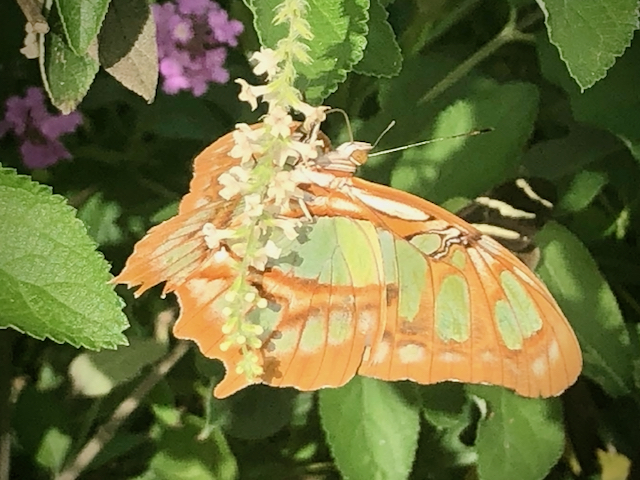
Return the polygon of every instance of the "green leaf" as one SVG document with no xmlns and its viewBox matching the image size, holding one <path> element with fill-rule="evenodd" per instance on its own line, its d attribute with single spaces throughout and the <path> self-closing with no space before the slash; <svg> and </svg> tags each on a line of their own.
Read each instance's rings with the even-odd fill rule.
<svg viewBox="0 0 640 480">
<path fill-rule="evenodd" d="M 543 479 L 561 456 L 565 444 L 563 422 L 559 399 L 534 399 L 521 397 L 504 388 L 473 385 L 469 385 L 467 390 L 488 402 L 488 414 L 479 423 L 476 442 L 478 457 L 478 472 L 480 480 L 538 480 Z"/>
<path fill-rule="evenodd" d="M 633 385 L 633 369 L 628 334 L 616 299 L 586 247 L 568 230 L 552 221 L 536 236 L 536 243 L 540 246 L 542 258 L 537 271 L 549 289 L 576 331 L 584 357 L 584 374 L 598 383 L 612 396 L 627 394 Z"/>
<path fill-rule="evenodd" d="M 546 140 L 534 144 L 525 154 L 523 158 L 523 165 L 526 170 L 526 176 L 539 177 L 554 180 L 572 174 L 580 172 L 590 163 L 603 159 L 614 152 L 624 150 L 624 144 L 612 134 L 599 128 L 594 128 L 583 124 L 571 125 L 568 136 Z"/>
<path fill-rule="evenodd" d="M 97 60 L 97 42 L 93 43 L 87 51 L 81 54 L 75 53 L 68 45 L 61 31 L 60 22 L 54 14 L 50 20 L 51 30 L 44 38 L 44 42 L 40 51 L 40 70 L 44 86 L 50 97 L 53 104 L 65 114 L 75 110 L 88 91 L 99 68 L 99 64 Z"/>
<path fill-rule="evenodd" d="M 157 98 L 155 102 L 141 113 L 141 128 L 145 131 L 157 134 L 170 139 L 187 139 L 212 141 L 215 137 L 216 132 L 221 135 L 228 129 L 202 100 L 187 94 L 179 94 L 174 96 L 162 95 Z"/>
<path fill-rule="evenodd" d="M 417 444 L 419 428 L 419 408 L 400 391 L 400 385 L 357 376 L 344 386 L 336 389 L 324 389 L 319 392 L 319 406 L 322 424 L 336 464 L 344 477 L 354 480 L 386 479 L 399 480 L 409 477 Z"/>
<path fill-rule="evenodd" d="M 94 0 L 90 1 L 82 0 L 56 0 L 57 10 L 63 25 L 67 42 L 73 52 L 79 55 L 84 55 L 92 42 L 96 39 L 108 9 L 109 4 L 109 0 Z"/>
<path fill-rule="evenodd" d="M 262 385 L 257 385 L 241 391 L 226 400 L 231 415 L 225 430 L 231 436 L 245 440 L 256 440 L 266 438 L 275 434 L 291 421 L 293 411 L 294 401 L 298 393 L 295 389 L 277 389 Z"/>
<path fill-rule="evenodd" d="M 147 0 L 112 0 L 99 36 L 99 60 L 104 69 L 124 86 L 150 102 L 154 99 L 158 80 L 158 59 L 156 39 L 156 28 L 153 16 Z"/>
<path fill-rule="evenodd" d="M 355 65 L 354 71 L 360 74 L 378 77 L 389 77 L 397 75 L 400 71 L 402 64 L 402 53 L 394 32 L 391 26 L 388 22 L 388 13 L 382 5 L 379 0 L 372 0 L 369 13 L 367 44 L 362 60 Z"/>
<path fill-rule="evenodd" d="M 440 138 L 484 127 L 493 127 L 496 131 L 478 136 L 446 139 L 423 146 L 409 149 L 403 152 L 391 177 L 391 186 L 426 197 L 435 202 L 439 203 L 456 196 L 465 196 L 473 198 L 505 179 L 515 170 L 521 152 L 532 131 L 538 108 L 538 96 L 534 86 L 523 83 L 509 83 L 501 85 L 491 82 L 482 82 L 482 86 L 462 100 L 457 101 L 439 114 L 427 138 Z"/>
<path fill-rule="evenodd" d="M 129 347 L 120 349 L 116 351 L 86 352 L 76 356 L 69 366 L 69 373 L 75 391 L 89 397 L 98 397 L 106 395 L 115 387 L 132 379 L 139 375 L 141 370 L 146 366 L 154 363 L 166 353 L 167 346 L 159 343 L 152 339 L 143 339 L 131 338 Z"/>
<path fill-rule="evenodd" d="M 51 194 L 50 188 L 38 184 L 27 177 L 17 175 L 13 170 L 0 168 L 0 216 L 3 220 L 3 227 L 0 232 L 0 302 L 3 306 L 0 316 L 0 328 L 12 327 L 39 339 L 47 337 L 59 343 L 65 342 L 92 349 L 109 348 L 127 344 L 126 338 L 121 332 L 129 325 L 121 310 L 122 302 L 108 283 L 110 277 L 107 264 L 95 248 L 84 227 L 62 197 Z"/>
<path fill-rule="evenodd" d="M 304 42 L 309 48 L 308 54 L 311 60 L 308 64 L 296 64 L 298 76 L 296 86 L 304 93 L 307 100 L 313 104 L 318 104 L 331 93 L 336 90 L 338 85 L 345 80 L 348 72 L 362 59 L 366 44 L 369 0 L 308 0 L 308 8 L 304 17 L 309 24 L 314 38 Z M 244 0 L 254 14 L 254 25 L 262 45 L 269 48 L 275 48 L 278 41 L 287 35 L 286 25 L 273 26 L 274 10 L 282 0 Z"/>
<path fill-rule="evenodd" d="M 219 428 L 212 430 L 210 436 L 206 439 L 198 439 L 197 437 L 203 426 L 202 420 L 190 415 L 185 417 L 181 427 L 164 429 L 156 445 L 157 452 L 151 460 L 147 474 L 141 478 L 171 479 L 180 480 L 234 480 L 238 478 L 238 469 L 236 461 L 223 434 Z"/>
<path fill-rule="evenodd" d="M 636 75 L 640 68 L 640 42 L 636 41 L 608 72 L 607 77 L 585 92 L 581 92 L 575 83 L 570 78 L 565 65 L 561 61 L 557 52 L 546 39 L 539 36 L 537 44 L 541 67 L 546 78 L 560 86 L 568 93 L 575 120 L 605 129 L 616 135 L 625 143 L 636 159 L 640 161 L 640 118 L 637 113 L 640 109 L 640 91 L 637 87 Z"/>
<path fill-rule="evenodd" d="M 54 473 L 59 473 L 61 469 L 72 442 L 72 437 L 55 427 L 51 427 L 45 432 L 36 454 L 36 461 L 41 465 L 47 468 Z"/>
<path fill-rule="evenodd" d="M 112 201 L 106 201 L 102 193 L 98 192 L 90 197 L 79 209 L 77 215 L 79 219 L 83 221 L 91 238 L 99 245 L 103 246 L 117 244 L 121 242 L 124 236 L 122 230 L 117 222 L 123 212 L 120 205 Z"/>
<path fill-rule="evenodd" d="M 452 464 L 459 466 L 476 464 L 477 456 L 474 446 L 467 445 L 463 440 L 464 432 L 477 422 L 475 404 L 467 397 L 464 384 L 452 382 L 444 382 L 434 385 L 420 386 L 422 402 L 422 414 L 431 428 L 423 427 L 419 449 L 424 447 L 423 442 L 428 442 L 428 452 L 434 452 L 434 458 L 429 459 L 429 471 L 445 470 L 451 469 Z"/>
<path fill-rule="evenodd" d="M 574 176 L 569 187 L 557 204 L 557 208 L 559 212 L 576 212 L 585 209 L 608 182 L 608 177 L 606 173 L 597 171 L 583 170 Z"/>
<path fill-rule="evenodd" d="M 422 386 L 420 389 L 422 401 L 423 413 L 426 419 L 435 426 L 441 428 L 449 428 L 459 425 L 461 415 L 466 416 L 468 401 L 463 384 L 452 382 L 443 382 L 434 385 Z"/>
<path fill-rule="evenodd" d="M 634 32 L 638 27 L 638 0 L 583 0 L 574 3 L 563 0 L 537 0 L 545 15 L 545 19 L 550 41 L 556 46 L 571 75 L 583 91 L 589 88 L 606 76 L 607 71 L 624 52 L 631 42 Z"/>
</svg>

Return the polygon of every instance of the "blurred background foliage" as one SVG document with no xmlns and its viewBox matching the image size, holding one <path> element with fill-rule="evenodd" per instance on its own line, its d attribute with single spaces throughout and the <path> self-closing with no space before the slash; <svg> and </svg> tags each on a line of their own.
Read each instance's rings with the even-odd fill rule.
<svg viewBox="0 0 640 480">
<path fill-rule="evenodd" d="M 30 21 L 25 40 L 25 16 L 16 2 L 3 2 L 0 35 L 0 100 L 4 109 L 0 132 L 0 211 L 0 435 L 0 479 L 235 479 L 404 479 L 507 479 L 640 478 L 640 248 L 640 90 L 635 82 L 640 68 L 640 47 L 632 41 L 639 22 L 637 0 L 586 0 L 570 3 L 553 0 L 332 0 L 311 3 L 307 16 L 315 37 L 310 50 L 313 63 L 299 68 L 298 84 L 310 101 L 344 109 L 348 114 L 357 140 L 374 141 L 392 120 L 397 124 L 381 139 L 379 150 L 491 126 L 495 131 L 478 137 L 447 140 L 371 159 L 358 174 L 452 207 L 520 175 L 546 178 L 556 186 L 559 198 L 553 221 L 536 239 L 543 252 L 538 271 L 575 327 L 585 358 L 584 376 L 559 399 L 526 400 L 500 388 L 447 383 L 428 387 L 356 378 L 343 388 L 313 393 L 254 386 L 221 401 L 210 395 L 222 375 L 222 366 L 170 338 L 169 330 L 178 310 L 173 297 L 161 298 L 158 288 L 135 301 L 130 291 L 106 285 L 109 270 L 119 273 L 134 244 L 149 227 L 173 215 L 191 179 L 191 163 L 196 153 L 241 122 L 254 123 L 261 115 L 237 100 L 237 77 L 257 83 L 246 57 L 262 45 L 273 46 L 283 33 L 271 24 L 277 0 L 212 1 L 179 0 L 182 9 L 210 9 L 206 72 L 199 70 L 193 49 L 186 61 L 173 43 L 180 34 L 192 46 L 189 30 L 167 30 L 161 19 L 180 17 L 173 6 L 154 16 L 145 0 L 55 0 L 45 18 L 27 1 L 19 1 Z M 336 144 L 348 138 L 343 117 L 329 117 L 324 128 Z"/>
</svg>

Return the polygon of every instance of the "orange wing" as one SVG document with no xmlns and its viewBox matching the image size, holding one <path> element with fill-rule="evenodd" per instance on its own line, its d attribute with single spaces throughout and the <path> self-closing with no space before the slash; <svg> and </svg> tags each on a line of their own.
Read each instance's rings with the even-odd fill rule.
<svg viewBox="0 0 640 480">
<path fill-rule="evenodd" d="M 206 261 L 212 253 L 205 247 L 201 231 L 206 222 L 225 229 L 236 204 L 219 200 L 216 179 L 238 161 L 227 155 L 233 144 L 229 133 L 198 156 L 190 193 L 183 199 L 178 216 L 152 229 L 138 245 L 122 273 L 114 281 L 142 286 L 138 293 L 166 279 L 165 291 L 175 291 L 181 306 L 181 315 L 173 330 L 177 337 L 195 340 L 204 355 L 222 360 L 228 372 L 215 391 L 217 397 L 225 397 L 253 382 L 308 390 L 342 385 L 357 373 L 387 380 L 408 379 L 426 384 L 447 380 L 502 385 L 532 397 L 557 395 L 574 382 L 581 369 L 581 354 L 575 335 L 551 295 L 537 277 L 509 251 L 456 216 L 416 196 L 351 177 L 337 186 L 303 185 L 312 199 L 306 205 L 316 221 L 306 229 L 309 241 L 279 244 L 290 249 L 295 259 L 273 264 L 264 272 L 253 272 L 249 279 L 270 303 L 268 308 L 248 314 L 265 327 L 261 350 L 264 375 L 252 381 L 234 371 L 241 354 L 240 349 L 221 350 L 223 317 L 217 304 L 233 281 L 232 269 Z M 302 211 L 293 210 L 292 216 L 303 216 Z"/>
</svg>

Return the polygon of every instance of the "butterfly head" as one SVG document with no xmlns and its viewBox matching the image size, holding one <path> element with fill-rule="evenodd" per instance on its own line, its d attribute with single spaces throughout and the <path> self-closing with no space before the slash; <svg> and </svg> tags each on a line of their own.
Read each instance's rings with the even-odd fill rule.
<svg viewBox="0 0 640 480">
<path fill-rule="evenodd" d="M 319 169 L 341 173 L 351 174 L 355 173 L 356 169 L 367 161 L 369 152 L 372 148 L 371 144 L 366 142 L 350 141 L 342 144 L 335 149 L 319 157 L 315 160 L 315 164 Z"/>
</svg>

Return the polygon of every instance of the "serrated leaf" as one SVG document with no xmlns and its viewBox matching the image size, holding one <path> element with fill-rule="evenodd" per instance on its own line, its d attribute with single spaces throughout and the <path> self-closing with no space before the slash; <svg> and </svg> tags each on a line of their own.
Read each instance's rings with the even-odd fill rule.
<svg viewBox="0 0 640 480">
<path fill-rule="evenodd" d="M 478 472 L 480 480 L 541 480 L 546 476 L 560 457 L 564 448 L 564 430 L 560 403 L 558 399 L 534 399 L 522 397 L 504 388 L 473 385 L 468 385 L 467 391 L 487 401 L 488 405 L 488 413 L 478 426 L 476 445 L 478 456 Z"/>
<path fill-rule="evenodd" d="M 158 80 L 158 59 L 156 39 L 156 28 L 152 12 L 147 0 L 112 0 L 99 35 L 99 60 L 104 69 L 124 86 L 150 102 L 154 99 Z"/>
<path fill-rule="evenodd" d="M 111 277 L 106 263 L 87 234 L 82 223 L 74 215 L 74 211 L 59 195 L 52 195 L 50 189 L 17 174 L 13 170 L 0 168 L 0 216 L 3 220 L 3 227 L 0 231 L 0 303 L 4 306 L 0 314 L 0 328 L 12 327 L 39 339 L 48 338 L 60 343 L 64 342 L 92 349 L 111 348 L 128 343 L 122 332 L 129 325 L 121 310 L 122 302 L 107 282 Z"/>
<path fill-rule="evenodd" d="M 355 65 L 354 71 L 360 74 L 378 77 L 389 77 L 399 74 L 402 64 L 402 53 L 394 32 L 387 19 L 388 13 L 380 2 L 380 0 L 371 0 L 371 5 L 369 11 L 369 15 L 367 43 L 362 60 Z"/>
<path fill-rule="evenodd" d="M 484 127 L 493 127 L 496 131 L 478 136 L 443 140 L 420 147 L 408 149 L 403 152 L 391 177 L 391 186 L 423 196 L 437 203 L 461 195 L 473 198 L 505 179 L 513 172 L 518 162 L 520 153 L 532 131 L 538 108 L 538 96 L 534 85 L 519 83 L 498 84 L 483 81 L 484 87 L 471 93 L 463 100 L 459 100 L 439 114 L 430 133 L 430 138 L 445 137 Z"/>
<path fill-rule="evenodd" d="M 309 47 L 308 54 L 311 61 L 307 64 L 296 64 L 298 76 L 296 86 L 305 94 L 305 98 L 312 104 L 318 104 L 331 93 L 337 89 L 338 84 L 344 81 L 348 72 L 362 59 L 366 43 L 369 0 L 309 0 L 305 17 L 315 38 L 309 41 L 302 41 Z M 274 49 L 279 40 L 286 37 L 287 30 L 285 25 L 274 26 L 273 21 L 276 8 L 282 0 L 244 0 L 254 15 L 254 25 L 262 45 Z"/>
<path fill-rule="evenodd" d="M 120 349 L 116 351 L 84 352 L 75 357 L 69 366 L 69 374 L 75 391 L 89 397 L 98 397 L 106 395 L 115 387 L 136 377 L 144 367 L 155 362 L 165 354 L 167 349 L 166 345 L 159 343 L 152 339 L 140 339 L 132 338 L 129 347 Z"/>
<path fill-rule="evenodd" d="M 77 54 L 69 47 L 61 31 L 60 20 L 53 14 L 50 20 L 51 31 L 44 36 L 44 41 L 41 45 L 39 61 L 41 74 L 44 86 L 53 104 L 65 114 L 75 110 L 88 91 L 99 68 L 99 64 L 97 60 L 97 41 L 95 41 L 87 51 L 81 54 Z"/>
<path fill-rule="evenodd" d="M 122 211 L 120 205 L 112 201 L 106 201 L 102 193 L 98 192 L 90 197 L 81 207 L 78 211 L 77 216 L 85 225 L 89 234 L 97 244 L 101 246 L 117 244 L 123 239 L 123 232 L 117 222 L 121 215 Z"/>
<path fill-rule="evenodd" d="M 638 0 L 583 0 L 574 3 L 563 0 L 536 0 L 545 15 L 545 20 L 550 41 L 556 46 L 571 75 L 583 91 L 589 88 L 606 76 L 607 71 L 624 52 L 631 42 L 634 32 L 638 27 Z"/>
<path fill-rule="evenodd" d="M 584 366 L 583 373 L 598 383 L 611 395 L 616 396 L 628 393 L 633 384 L 633 367 L 627 331 L 616 299 L 589 252 L 579 239 L 561 225 L 551 222 L 536 237 L 536 242 L 541 249 L 542 258 L 537 271 L 549 289 L 576 331 L 584 357 Z"/>
<path fill-rule="evenodd" d="M 637 73 L 640 67 L 640 42 L 635 41 L 631 46 L 609 71 L 606 78 L 602 80 L 588 90 L 582 93 L 569 76 L 565 66 L 560 59 L 557 51 L 546 39 L 538 37 L 538 49 L 541 67 L 545 77 L 561 87 L 568 93 L 574 117 L 578 121 L 603 128 L 618 136 L 627 146 L 637 160 L 640 160 L 640 120 L 637 114 L 640 108 L 640 91 L 637 87 Z"/>
<path fill-rule="evenodd" d="M 402 394 L 398 384 L 389 383 L 370 378 L 356 376 L 345 386 L 335 389 L 324 389 L 319 392 L 319 407 L 322 424 L 327 436 L 327 440 L 338 467 L 343 476 L 352 480 L 364 480 L 379 479 L 400 480 L 409 476 L 416 448 L 419 429 L 419 408 Z"/>
<path fill-rule="evenodd" d="M 203 426 L 202 420 L 194 416 L 189 415 L 184 420 L 183 424 L 176 428 L 166 428 L 158 439 L 156 447 L 157 452 L 150 461 L 148 472 L 140 478 L 170 479 L 181 480 L 235 480 L 238 476 L 238 469 L 236 461 L 223 434 L 219 428 L 213 429 L 209 437 L 201 441 L 197 437 Z"/>
<path fill-rule="evenodd" d="M 108 8 L 110 0 L 94 0 L 90 1 L 82 0 L 56 0 L 57 10 L 63 25 L 67 42 L 73 52 L 79 55 L 85 54 L 90 45 L 96 38 L 100 29 Z"/>
</svg>

